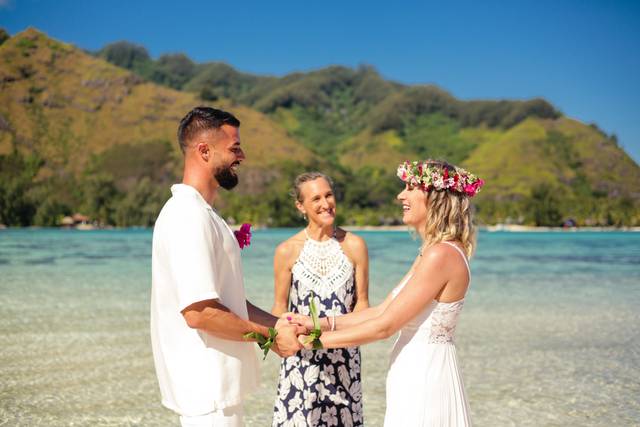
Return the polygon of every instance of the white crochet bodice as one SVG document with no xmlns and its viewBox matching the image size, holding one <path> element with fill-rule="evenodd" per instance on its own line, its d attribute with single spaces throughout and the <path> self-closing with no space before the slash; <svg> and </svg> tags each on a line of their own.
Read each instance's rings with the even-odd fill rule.
<svg viewBox="0 0 640 427">
<path fill-rule="evenodd" d="M 334 237 L 324 241 L 317 241 L 307 237 L 300 255 L 292 267 L 292 280 L 298 282 L 298 292 L 303 299 L 308 292 L 312 291 L 322 299 L 326 299 L 335 293 L 342 294 L 348 290 L 351 291 L 354 279 L 354 266 L 343 251 L 339 242 Z"/>
</svg>

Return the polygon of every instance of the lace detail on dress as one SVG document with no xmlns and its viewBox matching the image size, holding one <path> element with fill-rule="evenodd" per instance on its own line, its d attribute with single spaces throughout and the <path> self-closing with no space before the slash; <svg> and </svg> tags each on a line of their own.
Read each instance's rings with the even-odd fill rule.
<svg viewBox="0 0 640 427">
<path fill-rule="evenodd" d="M 430 317 L 431 321 L 431 326 L 429 336 L 428 343 L 433 344 L 453 343 L 458 317 L 462 309 L 464 301 L 460 300 L 452 303 L 438 303 L 431 313 Z"/>
<path fill-rule="evenodd" d="M 327 298 L 339 288 L 344 286 L 353 280 L 354 269 L 352 264 L 348 258 L 344 253 L 338 241 L 332 238 L 323 242 L 319 242 L 311 239 L 306 240 L 303 248 L 297 260 L 292 268 L 292 274 L 299 280 L 300 284 L 305 290 L 299 289 L 300 294 L 311 290 L 322 298 Z"/>
</svg>

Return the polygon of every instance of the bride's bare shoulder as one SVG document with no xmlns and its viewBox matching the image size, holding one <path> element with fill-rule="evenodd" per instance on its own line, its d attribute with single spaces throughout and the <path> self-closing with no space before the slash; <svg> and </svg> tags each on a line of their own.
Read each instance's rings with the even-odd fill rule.
<svg viewBox="0 0 640 427">
<path fill-rule="evenodd" d="M 454 271 L 458 267 L 466 269 L 462 262 L 464 262 L 458 250 L 463 251 L 459 243 L 455 242 L 447 243 L 441 242 L 435 244 L 424 250 L 419 260 L 419 264 L 422 264 L 422 267 L 427 267 L 441 269 L 445 269 L 448 271 Z"/>
</svg>

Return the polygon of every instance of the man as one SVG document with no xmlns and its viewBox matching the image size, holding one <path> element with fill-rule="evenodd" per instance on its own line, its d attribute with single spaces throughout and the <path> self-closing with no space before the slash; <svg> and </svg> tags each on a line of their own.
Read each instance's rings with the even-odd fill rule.
<svg viewBox="0 0 640 427">
<path fill-rule="evenodd" d="M 240 122 L 230 113 L 208 107 L 196 107 L 183 118 L 178 129 L 178 140 L 184 156 L 184 171 L 182 183 L 171 186 L 172 195 L 163 208 L 156 222 L 153 237 L 151 317 L 151 337 L 156 371 L 161 391 L 163 405 L 180 414 L 182 426 L 242 426 L 242 403 L 245 395 L 256 387 L 258 379 L 258 363 L 253 344 L 242 337 L 246 332 L 256 332 L 268 336 L 268 326 L 275 326 L 278 331 L 274 351 L 283 356 L 292 355 L 301 348 L 296 338 L 296 328 L 259 309 L 246 300 L 243 282 L 239 245 L 230 228 L 212 207 L 220 187 L 230 190 L 238 183 L 237 168 L 245 158 L 240 142 L 239 131 Z"/>
</svg>

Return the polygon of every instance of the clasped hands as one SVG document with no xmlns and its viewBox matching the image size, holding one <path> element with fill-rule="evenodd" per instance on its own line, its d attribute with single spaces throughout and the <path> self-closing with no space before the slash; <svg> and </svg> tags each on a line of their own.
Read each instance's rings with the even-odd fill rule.
<svg viewBox="0 0 640 427">
<path fill-rule="evenodd" d="M 275 343 L 272 350 L 282 357 L 288 357 L 293 355 L 301 349 L 311 349 L 312 345 L 308 343 L 308 333 L 313 327 L 313 320 L 308 316 L 289 312 L 283 314 L 278 320 L 275 325 L 278 335 L 276 336 Z"/>
</svg>

